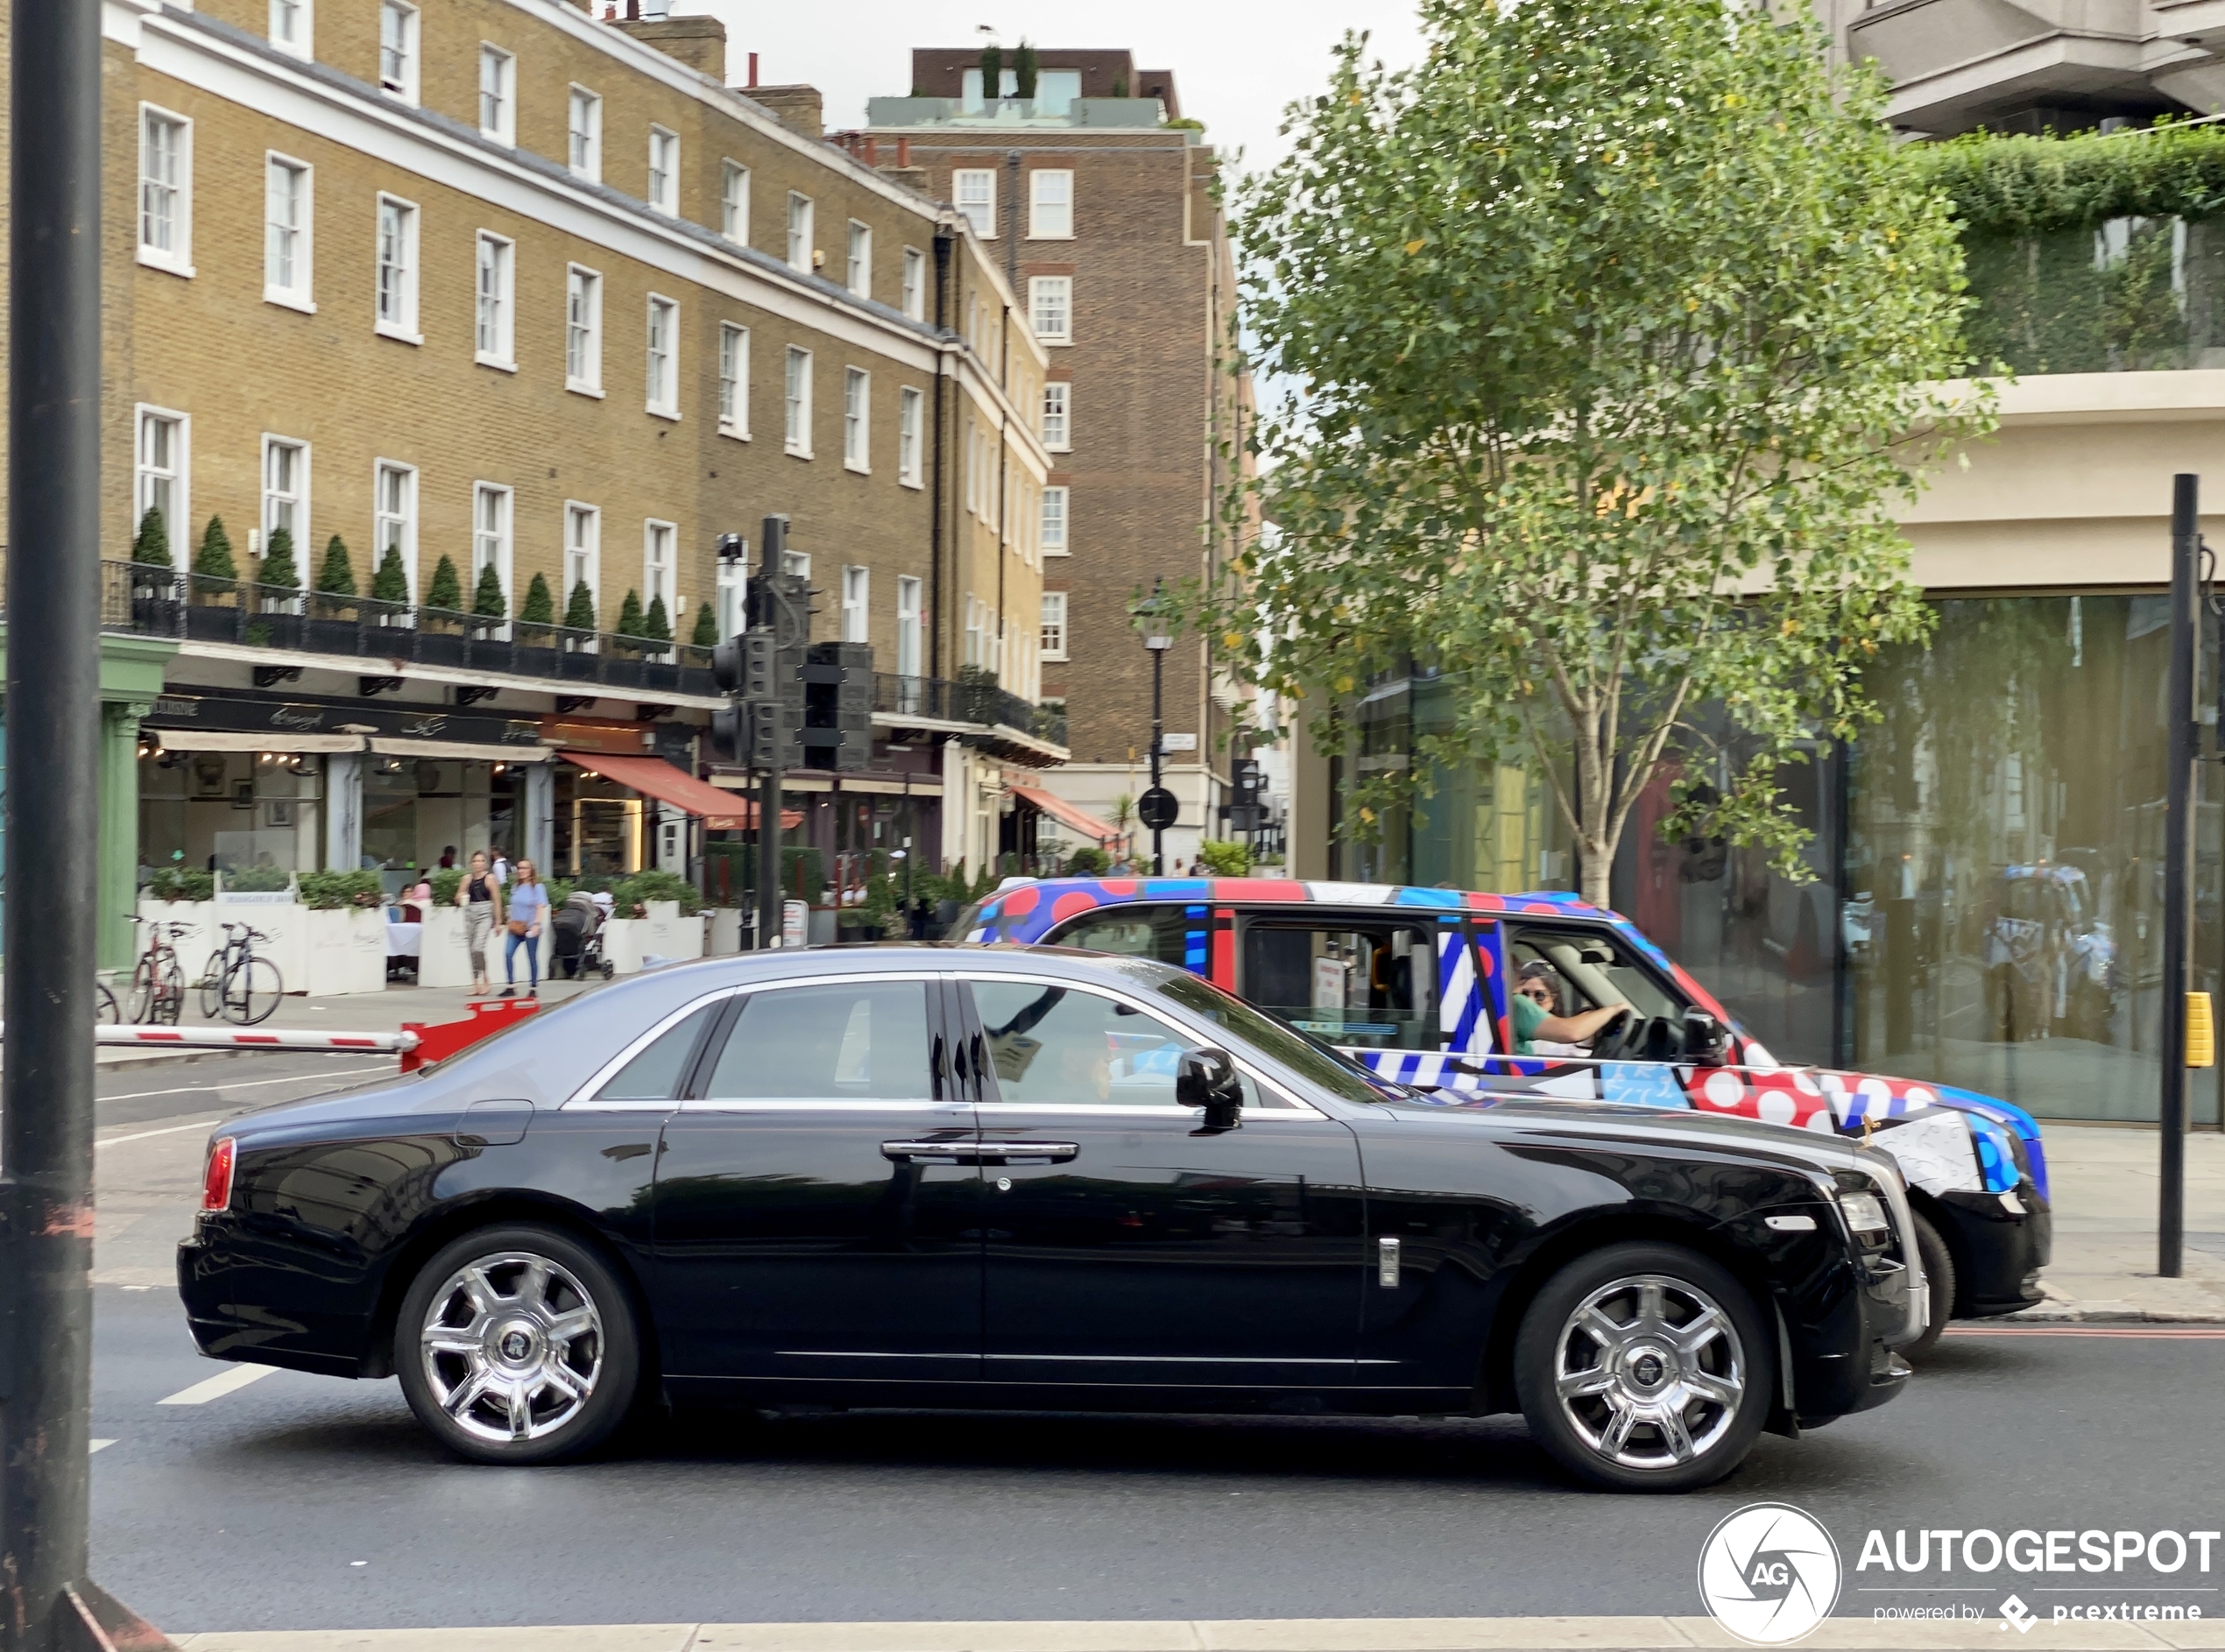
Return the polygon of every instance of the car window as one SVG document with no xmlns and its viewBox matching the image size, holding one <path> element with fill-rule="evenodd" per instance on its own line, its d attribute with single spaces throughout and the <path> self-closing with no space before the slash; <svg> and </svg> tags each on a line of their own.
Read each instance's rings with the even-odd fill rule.
<svg viewBox="0 0 2225 1652">
<path fill-rule="evenodd" d="M 1176 1084 L 1180 1056 L 1204 1043 L 1169 1024 L 1102 993 L 1058 982 L 976 981 L 971 984 L 1002 1103 L 1022 1105 L 1176 1106 Z M 1259 1105 L 1257 1090 L 1246 1079 L 1246 1105 Z"/>
<path fill-rule="evenodd" d="M 724 1044 L 704 1090 L 709 1100 L 922 1100 L 932 1098 L 925 984 L 867 980 L 795 987 L 755 992 L 746 999 Z"/>
<path fill-rule="evenodd" d="M 1101 908 L 1077 918 L 1050 934 L 1049 943 L 1118 955 L 1147 958 L 1180 967 L 1203 970 L 1205 966 L 1205 911 L 1203 906 L 1190 907 L 1176 905 L 1133 905 Z"/>
<path fill-rule="evenodd" d="M 1513 929 L 1507 939 L 1509 969 L 1518 981 L 1527 966 L 1543 965 L 1559 1000 L 1557 1013 L 1567 1015 L 1608 1005 L 1628 1004 L 1642 1016 L 1681 1019 L 1685 1006 L 1657 982 L 1618 939 L 1602 931 L 1565 931 L 1524 926 Z"/>
<path fill-rule="evenodd" d="M 1240 989 L 1250 1002 L 1303 1031 L 1339 1044 L 1376 1048 L 1436 1049 L 1439 1043 L 1433 930 L 1409 924 L 1275 920 L 1249 921 L 1244 932 Z"/>
<path fill-rule="evenodd" d="M 598 1100 L 676 1100 L 697 1043 L 707 1023 L 724 1005 L 715 1002 L 693 1012 L 652 1041 L 597 1092 Z"/>
<path fill-rule="evenodd" d="M 1243 1046 L 1273 1059 L 1342 1099 L 1373 1104 L 1409 1093 L 1379 1079 L 1334 1048 L 1268 1016 L 1194 976 L 1167 977 L 1154 990 L 1185 1008 L 1210 1019 L 1231 1034 L 1232 1053 L 1244 1054 Z"/>
</svg>

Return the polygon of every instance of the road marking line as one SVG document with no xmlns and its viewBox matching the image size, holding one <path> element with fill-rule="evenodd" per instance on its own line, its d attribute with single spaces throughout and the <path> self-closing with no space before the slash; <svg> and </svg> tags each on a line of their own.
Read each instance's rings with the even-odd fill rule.
<svg viewBox="0 0 2225 1652">
<path fill-rule="evenodd" d="M 145 1098 L 202 1091 L 265 1086 L 278 1084 L 318 1082 L 328 1077 L 341 1077 L 391 1070 L 383 1063 L 374 1066 L 340 1070 L 336 1073 L 315 1073 L 227 1084 L 209 1084 L 96 1098 L 102 1102 Z"/>
<path fill-rule="evenodd" d="M 1952 1327 L 1944 1334 L 1958 1338 L 2030 1338 L 2056 1337 L 2179 1340 L 2205 1340 L 2225 1339 L 2225 1326 L 2205 1327 L 2090 1324 L 2066 1324 L 2059 1326 L 1973 1327 Z"/>
<path fill-rule="evenodd" d="M 238 1365 L 221 1373 L 193 1385 L 159 1401 L 162 1405 L 201 1405 L 230 1394 L 274 1373 L 277 1367 L 260 1365 Z"/>
<path fill-rule="evenodd" d="M 110 1146 L 197 1129 L 207 1129 L 225 1120 L 220 1116 L 176 1126 L 105 1139 L 94 1143 L 96 1150 Z"/>
<path fill-rule="evenodd" d="M 117 1443 L 117 1438 L 95 1438 L 90 1440 L 88 1454 L 96 1453 L 105 1448 Z"/>
</svg>

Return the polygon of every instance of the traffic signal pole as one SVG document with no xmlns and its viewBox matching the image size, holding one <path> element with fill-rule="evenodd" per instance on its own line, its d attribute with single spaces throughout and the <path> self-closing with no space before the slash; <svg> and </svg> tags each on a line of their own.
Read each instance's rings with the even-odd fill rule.
<svg viewBox="0 0 2225 1652">
<path fill-rule="evenodd" d="M 2186 1133 L 2187 1121 L 2189 991 L 2193 981 L 2193 898 L 2198 726 L 2195 703 L 2200 546 L 2198 476 L 2182 473 L 2174 477 L 2172 527 L 2171 643 L 2166 688 L 2167 753 L 2162 1013 L 2158 1232 L 2158 1274 L 2179 1278 L 2183 1269 Z"/>
</svg>

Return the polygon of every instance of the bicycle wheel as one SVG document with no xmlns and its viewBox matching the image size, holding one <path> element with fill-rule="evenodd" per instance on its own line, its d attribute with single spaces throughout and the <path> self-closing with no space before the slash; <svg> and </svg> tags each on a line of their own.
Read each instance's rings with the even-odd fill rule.
<svg viewBox="0 0 2225 1652">
<path fill-rule="evenodd" d="M 222 1013 L 226 1013 L 224 991 L 226 980 L 235 965 L 229 954 L 230 949 L 225 948 L 212 953 L 195 985 L 199 989 L 201 1013 L 204 1019 L 214 1020 Z"/>
<path fill-rule="evenodd" d="M 282 978 L 275 964 L 267 959 L 251 956 L 242 960 L 225 978 L 222 984 L 223 1013 L 227 1018 L 242 1026 L 253 1026 L 270 1017 L 283 993 Z"/>
<path fill-rule="evenodd" d="M 96 997 L 95 1017 L 97 1024 L 119 1025 L 123 1018 L 116 994 L 103 983 L 95 981 Z"/>
<path fill-rule="evenodd" d="M 135 968 L 130 990 L 131 1019 L 134 1023 L 147 1024 L 152 1021 L 156 994 L 156 974 L 152 957 L 142 955 Z"/>
<path fill-rule="evenodd" d="M 165 957 L 158 980 L 154 1000 L 154 1010 L 149 1020 L 170 1026 L 177 1025 L 180 1018 L 186 991 L 182 971 L 173 953 Z"/>
</svg>

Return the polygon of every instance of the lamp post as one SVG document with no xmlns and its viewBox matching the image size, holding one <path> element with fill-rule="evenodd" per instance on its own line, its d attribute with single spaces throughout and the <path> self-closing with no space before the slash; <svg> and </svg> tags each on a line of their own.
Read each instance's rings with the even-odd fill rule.
<svg viewBox="0 0 2225 1652">
<path fill-rule="evenodd" d="M 1151 597 L 1137 609 L 1137 617 L 1143 625 L 1145 646 L 1150 653 L 1153 670 L 1152 736 L 1148 752 L 1152 796 L 1162 795 L 1163 661 L 1174 641 L 1163 620 L 1162 580 L 1155 577 Z M 1163 831 L 1168 818 L 1155 808 L 1145 822 L 1151 827 L 1153 840 L 1153 874 L 1164 876 Z"/>
</svg>

